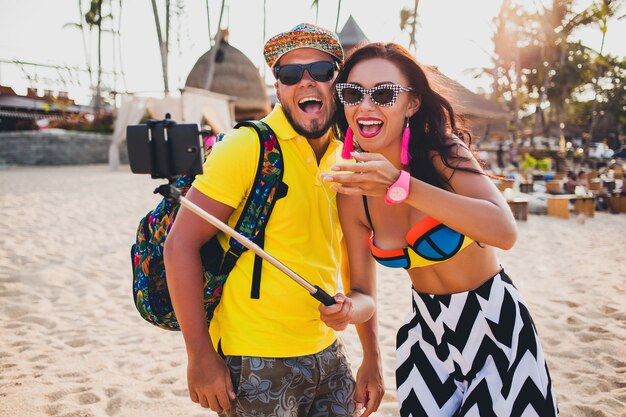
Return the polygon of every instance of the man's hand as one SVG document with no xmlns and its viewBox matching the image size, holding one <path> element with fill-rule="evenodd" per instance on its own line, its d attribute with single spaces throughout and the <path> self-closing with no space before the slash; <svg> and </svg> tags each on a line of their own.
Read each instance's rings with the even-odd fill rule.
<svg viewBox="0 0 626 417">
<path fill-rule="evenodd" d="M 336 303 L 330 306 L 326 306 L 322 304 L 319 305 L 320 317 L 323 322 L 329 327 L 337 331 L 344 331 L 351 322 L 352 318 L 353 307 L 352 300 L 341 293 L 337 293 L 334 297 Z"/>
<path fill-rule="evenodd" d="M 385 391 L 382 373 L 382 367 L 379 360 L 368 360 L 364 359 L 357 373 L 356 384 L 354 399 L 358 411 L 364 410 L 360 417 L 367 417 L 378 409 L 383 397 Z"/>
<path fill-rule="evenodd" d="M 189 394 L 192 401 L 199 404 L 205 408 L 209 408 L 218 413 L 231 408 L 231 402 L 236 398 L 229 370 L 223 359 L 214 352 L 208 354 L 203 354 L 195 356 L 189 355 L 187 374 Z"/>
</svg>

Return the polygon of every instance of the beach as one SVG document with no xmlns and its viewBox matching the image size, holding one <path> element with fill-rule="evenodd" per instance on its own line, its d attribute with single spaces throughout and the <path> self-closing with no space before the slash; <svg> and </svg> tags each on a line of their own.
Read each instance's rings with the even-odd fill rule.
<svg viewBox="0 0 626 417">
<path fill-rule="evenodd" d="M 186 384 L 186 358 L 182 334 L 159 329 L 143 321 L 133 306 L 131 265 L 129 253 L 139 219 L 160 200 L 151 190 L 163 182 L 144 175 L 131 175 L 127 165 L 112 173 L 106 165 L 49 167 L 9 167 L 0 169 L 0 225 L 3 235 L 0 241 L 0 417 L 115 417 L 187 417 L 216 416 L 189 400 Z M 511 251 L 499 251 L 499 260 L 527 302 L 537 328 L 549 366 L 561 416 L 626 416 L 626 214 L 595 213 L 594 218 L 560 218 L 531 214 L 526 222 L 520 220 L 518 241 Z M 399 416 L 394 387 L 395 333 L 410 310 L 410 282 L 404 271 L 378 268 L 380 341 L 387 392 L 375 417 Z M 342 333 L 355 373 L 361 359 L 359 341 L 353 327 Z"/>
</svg>

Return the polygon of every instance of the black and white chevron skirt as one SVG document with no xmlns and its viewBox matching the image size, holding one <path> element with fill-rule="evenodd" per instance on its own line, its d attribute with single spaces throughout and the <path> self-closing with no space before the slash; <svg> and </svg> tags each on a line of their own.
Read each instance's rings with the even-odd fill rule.
<svg viewBox="0 0 626 417">
<path fill-rule="evenodd" d="M 498 274 L 474 290 L 446 295 L 432 295 L 419 293 L 413 290 L 413 312 L 397 333 L 397 367 L 396 372 L 397 392 L 402 417 L 468 416 L 493 417 L 533 416 L 548 417 L 557 415 L 557 407 L 549 373 L 532 318 L 519 293 L 502 269 Z"/>
</svg>

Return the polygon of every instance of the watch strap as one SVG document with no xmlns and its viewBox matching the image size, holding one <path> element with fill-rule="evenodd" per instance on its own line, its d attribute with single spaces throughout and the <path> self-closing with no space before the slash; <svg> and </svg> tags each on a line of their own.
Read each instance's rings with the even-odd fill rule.
<svg viewBox="0 0 626 417">
<path fill-rule="evenodd" d="M 390 204 L 397 204 L 401 203 L 408 197 L 409 193 L 410 175 L 407 171 L 401 170 L 400 175 L 396 181 L 388 188 L 385 198 L 385 203 Z M 398 195 L 401 195 L 401 198 L 398 198 Z"/>
</svg>

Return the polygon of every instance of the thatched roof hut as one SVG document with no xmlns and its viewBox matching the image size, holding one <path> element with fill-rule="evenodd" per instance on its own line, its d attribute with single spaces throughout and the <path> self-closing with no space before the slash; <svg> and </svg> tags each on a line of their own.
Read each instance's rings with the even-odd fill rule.
<svg viewBox="0 0 626 417">
<path fill-rule="evenodd" d="M 486 138 L 503 139 L 508 136 L 508 130 L 507 121 L 511 119 L 511 113 L 502 103 L 497 103 L 471 91 L 456 81 L 449 78 L 442 73 L 434 66 L 426 66 L 428 78 L 432 88 L 447 98 L 451 103 L 456 113 L 464 118 L 466 124 L 471 130 L 475 134 Z"/>
<path fill-rule="evenodd" d="M 501 104 L 492 101 L 482 96 L 471 91 L 456 81 L 449 78 L 442 73 L 434 66 L 428 66 L 428 76 L 433 88 L 448 98 L 449 98 L 458 113 L 467 116 L 471 116 L 481 118 L 499 120 L 507 120 L 510 116 L 509 111 Z"/>
<path fill-rule="evenodd" d="M 186 86 L 208 90 L 213 92 L 232 96 L 236 99 L 234 105 L 235 120 L 258 119 L 266 115 L 270 110 L 270 103 L 265 89 L 265 85 L 256 67 L 243 53 L 229 44 L 225 35 L 222 39 L 218 39 L 215 46 L 200 57 L 190 72 L 186 81 Z M 207 80 L 210 76 L 212 63 L 214 64 L 212 80 Z"/>
</svg>

